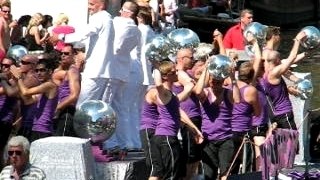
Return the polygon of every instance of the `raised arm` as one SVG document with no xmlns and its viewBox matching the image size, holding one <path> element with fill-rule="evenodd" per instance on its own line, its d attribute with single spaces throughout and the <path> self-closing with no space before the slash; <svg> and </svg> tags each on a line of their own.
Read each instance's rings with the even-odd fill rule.
<svg viewBox="0 0 320 180">
<path fill-rule="evenodd" d="M 179 83 L 183 85 L 184 88 L 182 92 L 177 95 L 178 98 L 180 102 L 185 100 L 189 97 L 192 92 L 192 90 L 194 86 L 194 80 L 184 71 L 178 71 L 178 79 Z"/>
</svg>

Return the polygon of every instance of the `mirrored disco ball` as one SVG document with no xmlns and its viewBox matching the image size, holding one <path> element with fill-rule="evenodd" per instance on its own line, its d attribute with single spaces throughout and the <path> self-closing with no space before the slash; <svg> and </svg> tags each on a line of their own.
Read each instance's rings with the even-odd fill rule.
<svg viewBox="0 0 320 180">
<path fill-rule="evenodd" d="M 232 62 L 229 58 L 229 57 L 222 55 L 215 55 L 210 57 L 209 58 L 208 71 L 214 78 L 218 80 L 222 80 L 230 76 L 230 74 L 232 66 Z"/>
<path fill-rule="evenodd" d="M 307 100 L 305 99 L 311 98 L 311 97 L 313 93 L 313 86 L 311 81 L 307 79 L 305 79 L 297 83 L 297 89 L 299 90 L 301 99 Z"/>
<path fill-rule="evenodd" d="M 209 57 L 213 50 L 214 46 L 212 44 L 206 43 L 198 43 L 200 44 L 196 47 L 193 57 L 194 55 L 195 60 L 198 60 L 203 59 Z"/>
<path fill-rule="evenodd" d="M 267 26 L 264 25 L 260 23 L 256 22 L 253 22 L 249 24 L 245 29 L 243 33 L 243 35 L 247 41 L 248 34 L 251 33 L 255 39 L 256 38 L 258 40 L 258 44 L 260 45 L 265 42 L 265 40 L 267 32 Z"/>
<path fill-rule="evenodd" d="M 168 57 L 171 52 L 171 47 L 172 47 L 167 37 L 166 37 L 162 35 L 156 35 L 151 41 L 150 43 L 146 44 L 146 46 L 145 57 L 150 61 L 161 61 L 168 58 Z"/>
<path fill-rule="evenodd" d="M 320 33 L 319 29 L 313 26 L 306 26 L 300 31 L 304 31 L 306 35 L 306 38 L 301 41 L 301 45 L 305 48 L 308 49 L 312 49 L 318 47 L 320 43 Z"/>
<path fill-rule="evenodd" d="M 74 118 L 74 129 L 77 135 L 82 138 L 90 138 L 93 143 L 102 142 L 106 140 L 111 137 L 115 130 L 117 121 L 116 113 L 115 112 L 110 105 L 102 101 L 98 100 L 89 100 L 82 103 L 76 111 Z"/>
<path fill-rule="evenodd" d="M 20 59 L 25 55 L 29 53 L 28 52 L 27 48 L 21 45 L 14 45 L 9 48 L 7 53 L 7 57 L 14 59 L 16 62 L 16 64 L 19 64 L 20 63 Z"/>
<path fill-rule="evenodd" d="M 255 55 L 255 51 L 254 53 L 253 46 L 251 45 L 246 45 L 245 47 L 245 51 L 248 56 L 250 57 L 254 57 Z"/>
<path fill-rule="evenodd" d="M 184 48 L 195 48 L 199 45 L 200 41 L 199 36 L 193 31 L 187 28 L 178 28 L 180 29 L 176 29 L 170 32 L 167 36 L 173 46 L 173 53 L 176 53 L 179 49 Z"/>
</svg>

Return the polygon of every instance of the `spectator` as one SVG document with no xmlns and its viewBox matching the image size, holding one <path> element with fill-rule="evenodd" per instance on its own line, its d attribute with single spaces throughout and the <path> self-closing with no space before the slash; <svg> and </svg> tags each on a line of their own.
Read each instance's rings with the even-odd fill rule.
<svg viewBox="0 0 320 180">
<path fill-rule="evenodd" d="M 240 23 L 230 28 L 226 33 L 223 40 L 224 46 L 227 50 L 231 49 L 244 50 L 245 44 L 245 40 L 243 36 L 243 32 L 247 25 L 251 23 L 253 20 L 253 13 L 252 11 L 248 9 L 245 9 L 241 11 L 240 16 Z"/>
<path fill-rule="evenodd" d="M 7 153 L 10 164 L 3 169 L 0 174 L 0 179 L 4 180 L 17 179 L 29 179 L 44 180 L 47 178 L 46 177 L 45 173 L 41 169 L 30 164 L 29 160 L 30 148 L 30 144 L 28 140 L 24 137 L 22 136 L 14 136 L 8 141 L 7 148 Z"/>
<path fill-rule="evenodd" d="M 4 58 L 6 53 L 9 48 L 10 44 L 10 29 L 9 25 L 11 21 L 11 5 L 9 1 L 5 1 L 1 3 L 0 20 L 0 59 L 1 62 L 3 58 Z"/>
</svg>

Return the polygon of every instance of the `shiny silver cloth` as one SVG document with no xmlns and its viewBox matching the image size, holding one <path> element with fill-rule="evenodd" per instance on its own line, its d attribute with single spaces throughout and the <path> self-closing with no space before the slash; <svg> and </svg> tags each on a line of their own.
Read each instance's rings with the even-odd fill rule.
<svg viewBox="0 0 320 180">
<path fill-rule="evenodd" d="M 134 153 L 136 152 L 129 152 L 127 157 L 126 157 L 124 161 L 117 161 L 109 162 L 105 163 L 97 162 L 95 166 L 95 179 L 98 180 L 134 180 L 143 180 L 148 179 L 149 173 L 147 170 L 145 162 L 144 154 L 140 152 Z"/>
<path fill-rule="evenodd" d="M 47 138 L 43 138 L 32 142 L 30 152 L 30 160 L 32 164 L 42 169 L 45 173 L 48 180 L 89 180 L 94 179 L 94 162 L 91 151 L 89 139 L 84 139 L 72 137 L 49 137 Z"/>
</svg>

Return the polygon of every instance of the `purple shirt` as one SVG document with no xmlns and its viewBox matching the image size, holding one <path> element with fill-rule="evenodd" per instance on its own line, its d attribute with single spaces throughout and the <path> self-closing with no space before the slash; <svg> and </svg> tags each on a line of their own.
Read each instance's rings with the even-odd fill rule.
<svg viewBox="0 0 320 180">
<path fill-rule="evenodd" d="M 287 87 L 285 82 L 281 77 L 281 80 L 279 84 L 275 85 L 269 83 L 267 79 L 264 79 L 265 91 L 270 98 L 272 105 L 274 115 L 280 115 L 292 112 L 292 106 L 291 101 L 290 101 Z"/>
<path fill-rule="evenodd" d="M 196 117 L 197 117 L 201 116 L 200 103 L 198 99 L 194 93 L 191 93 L 189 97 L 184 101 L 180 102 L 180 105 L 181 109 L 185 111 L 189 118 Z M 177 86 L 173 85 L 173 89 L 172 91 L 176 94 L 178 94 L 183 91 L 184 87 L 182 86 Z"/>
<path fill-rule="evenodd" d="M 31 130 L 33 125 L 34 116 L 36 111 L 36 106 L 37 104 L 35 103 L 27 105 L 24 105 L 22 102 L 21 105 L 22 103 L 21 108 L 21 114 L 22 120 L 21 118 L 22 126 L 22 127 L 27 128 Z"/>
<path fill-rule="evenodd" d="M 261 78 L 257 81 L 256 86 L 258 93 L 259 102 L 261 107 L 261 112 L 260 116 L 254 116 L 253 119 L 252 126 L 259 126 L 266 125 L 268 122 L 268 104 L 265 91 L 264 88 L 261 83 L 262 79 Z"/>
<path fill-rule="evenodd" d="M 163 105 L 158 105 L 159 118 L 158 119 L 157 126 L 155 131 L 155 135 L 175 136 L 177 136 L 178 131 L 180 126 L 180 114 L 179 110 L 180 106 L 179 105 L 179 101 L 177 97 L 173 94 L 171 99 L 167 104 Z"/>
<path fill-rule="evenodd" d="M 156 104 L 150 104 L 146 101 L 144 100 L 142 107 L 141 117 L 140 124 L 140 130 L 145 129 L 156 129 L 157 123 L 157 122 L 159 115 Z"/>
<path fill-rule="evenodd" d="M 228 138 L 232 137 L 231 125 L 232 113 L 233 104 L 229 101 L 228 95 L 229 89 L 224 89 L 223 93 L 223 99 L 221 103 L 217 104 L 211 100 L 213 95 L 210 90 L 209 92 L 208 90 L 208 98 L 203 102 L 201 107 L 202 117 L 202 125 L 201 127 L 204 138 L 211 141 L 214 140 L 224 140 Z"/>
<path fill-rule="evenodd" d="M 231 120 L 232 130 L 234 132 L 246 132 L 250 130 L 252 125 L 252 121 L 253 107 L 252 105 L 245 101 L 244 96 L 244 92 L 248 85 L 246 85 L 240 88 L 240 102 L 234 104 L 232 114 L 232 122 Z"/>
<path fill-rule="evenodd" d="M 17 98 L 15 97 L 10 97 L 4 94 L 5 95 L 0 95 L 0 121 L 8 123 L 12 123 L 14 116 L 14 112 L 13 112 L 15 107 L 17 103 Z"/>
<path fill-rule="evenodd" d="M 35 113 L 35 117 L 33 123 L 32 131 L 34 131 L 46 133 L 52 133 L 53 131 L 53 119 L 58 102 L 58 94 L 52 99 L 48 99 L 43 93 L 38 103 L 37 104 L 37 109 Z"/>
</svg>

